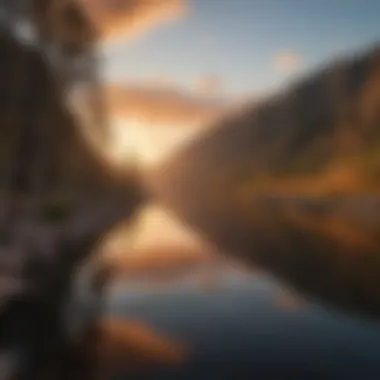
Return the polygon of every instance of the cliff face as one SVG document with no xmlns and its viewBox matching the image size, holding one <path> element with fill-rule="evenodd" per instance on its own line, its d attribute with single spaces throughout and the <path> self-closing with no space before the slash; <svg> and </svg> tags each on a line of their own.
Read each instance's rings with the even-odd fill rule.
<svg viewBox="0 0 380 380">
<path fill-rule="evenodd" d="M 79 120 L 73 114 L 65 101 L 62 86 L 48 59 L 41 51 L 22 43 L 1 30 L 0 26 L 0 259 L 0 267 L 5 269 L 0 273 L 1 321 L 2 330 L 0 338 L 3 349 L 12 357 L 22 350 L 24 359 L 12 369 L 11 378 L 30 378 L 56 377 L 63 372 L 70 378 L 85 373 L 92 373 L 93 362 L 89 366 L 79 351 L 76 343 L 67 338 L 61 319 L 62 308 L 66 302 L 76 269 L 84 262 L 88 260 L 104 235 L 118 223 L 131 220 L 141 201 L 139 189 L 135 181 L 130 178 L 114 175 L 101 157 L 84 138 Z M 86 315 L 83 326 L 90 329 L 98 315 Z M 95 273 L 94 292 L 101 293 Z M 75 356 L 75 367 L 72 361 Z"/>
<path fill-rule="evenodd" d="M 81 124 L 71 111 L 65 101 L 62 90 L 47 58 L 29 45 L 24 45 L 5 33 L 0 33 L 0 109 L 0 242 L 2 246 L 0 260 L 3 264 L 14 258 L 7 277 L 14 278 L 29 277 L 29 272 L 38 272 L 33 280 L 44 281 L 44 275 L 65 281 L 78 262 L 89 255 L 100 239 L 117 224 L 123 221 L 129 222 L 139 206 L 142 198 L 137 178 L 113 172 L 101 156 L 84 137 Z M 67 252 L 73 255 L 68 258 Z"/>
<path fill-rule="evenodd" d="M 113 189 L 129 187 L 129 180 L 115 174 L 101 156 L 84 137 L 79 120 L 76 119 L 68 107 L 57 84 L 57 79 L 46 57 L 30 46 L 22 44 L 3 33 L 0 37 L 0 53 L 2 58 L 0 64 L 0 83 L 2 96 L 0 100 L 1 140 L 0 154 L 1 184 L 2 188 L 11 185 L 14 191 L 47 193 L 64 191 L 85 192 L 107 192 Z"/>
</svg>

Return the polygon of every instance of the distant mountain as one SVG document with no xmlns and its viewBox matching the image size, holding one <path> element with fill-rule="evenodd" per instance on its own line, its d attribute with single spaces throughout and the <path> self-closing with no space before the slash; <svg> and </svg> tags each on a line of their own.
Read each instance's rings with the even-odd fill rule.
<svg viewBox="0 0 380 380">
<path fill-rule="evenodd" d="M 158 125 L 176 125 L 180 128 L 189 125 L 203 124 L 205 120 L 210 120 L 219 112 L 226 108 L 228 103 L 225 99 L 201 97 L 170 85 L 152 85 L 114 84 L 109 84 L 104 86 L 104 97 L 106 101 L 108 112 L 112 115 L 130 120 L 136 120 L 154 127 Z"/>
</svg>

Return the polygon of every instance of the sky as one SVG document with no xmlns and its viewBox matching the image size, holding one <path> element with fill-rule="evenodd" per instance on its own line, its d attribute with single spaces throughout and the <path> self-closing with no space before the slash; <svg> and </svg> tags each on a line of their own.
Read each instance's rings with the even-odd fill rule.
<svg viewBox="0 0 380 380">
<path fill-rule="evenodd" d="M 202 77 L 207 83 L 207 77 L 220 91 L 233 96 L 243 96 L 248 93 L 259 93 L 274 90 L 292 75 L 307 71 L 339 54 L 361 48 L 380 39 L 380 2 L 376 0 L 189 0 L 184 2 L 183 8 L 178 9 L 177 17 L 146 31 L 133 39 L 113 41 L 106 49 L 107 62 L 106 75 L 114 80 L 141 81 L 149 79 L 165 80 L 190 89 L 201 87 Z"/>
</svg>

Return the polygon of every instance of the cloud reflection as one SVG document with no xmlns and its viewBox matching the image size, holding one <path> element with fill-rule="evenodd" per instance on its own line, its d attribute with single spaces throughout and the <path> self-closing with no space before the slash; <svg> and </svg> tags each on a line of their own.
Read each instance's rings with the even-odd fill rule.
<svg viewBox="0 0 380 380">
<path fill-rule="evenodd" d="M 163 366 L 168 367 L 182 365 L 188 360 L 189 350 L 183 343 L 156 331 L 154 328 L 141 321 L 135 320 L 128 320 L 113 318 L 108 318 L 100 321 L 97 332 L 96 344 L 90 348 L 97 361 L 104 370 L 127 373 L 130 371 L 136 372 L 144 372 L 153 370 Z"/>
</svg>

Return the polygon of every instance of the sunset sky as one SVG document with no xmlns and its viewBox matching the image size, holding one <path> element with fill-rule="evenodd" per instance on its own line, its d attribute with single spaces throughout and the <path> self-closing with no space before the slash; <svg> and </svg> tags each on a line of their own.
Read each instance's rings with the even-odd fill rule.
<svg viewBox="0 0 380 380">
<path fill-rule="evenodd" d="M 380 11 L 380 2 L 376 0 L 185 0 L 181 1 L 163 0 L 152 2 L 166 4 L 173 9 L 172 18 L 165 19 L 159 12 L 160 6 L 157 5 L 157 17 L 163 17 L 162 23 L 152 23 L 152 28 L 147 24 L 145 28 L 128 39 L 121 38 L 110 45 L 107 49 L 107 55 L 110 59 L 106 71 L 109 78 L 132 81 L 163 80 L 190 89 L 204 90 L 207 85 L 214 86 L 227 95 L 238 96 L 248 93 L 259 93 L 278 86 L 290 73 L 308 69 L 342 52 L 346 52 L 373 42 L 380 38 L 380 24 L 378 18 Z M 141 19 L 146 16 L 142 12 Z"/>
</svg>

